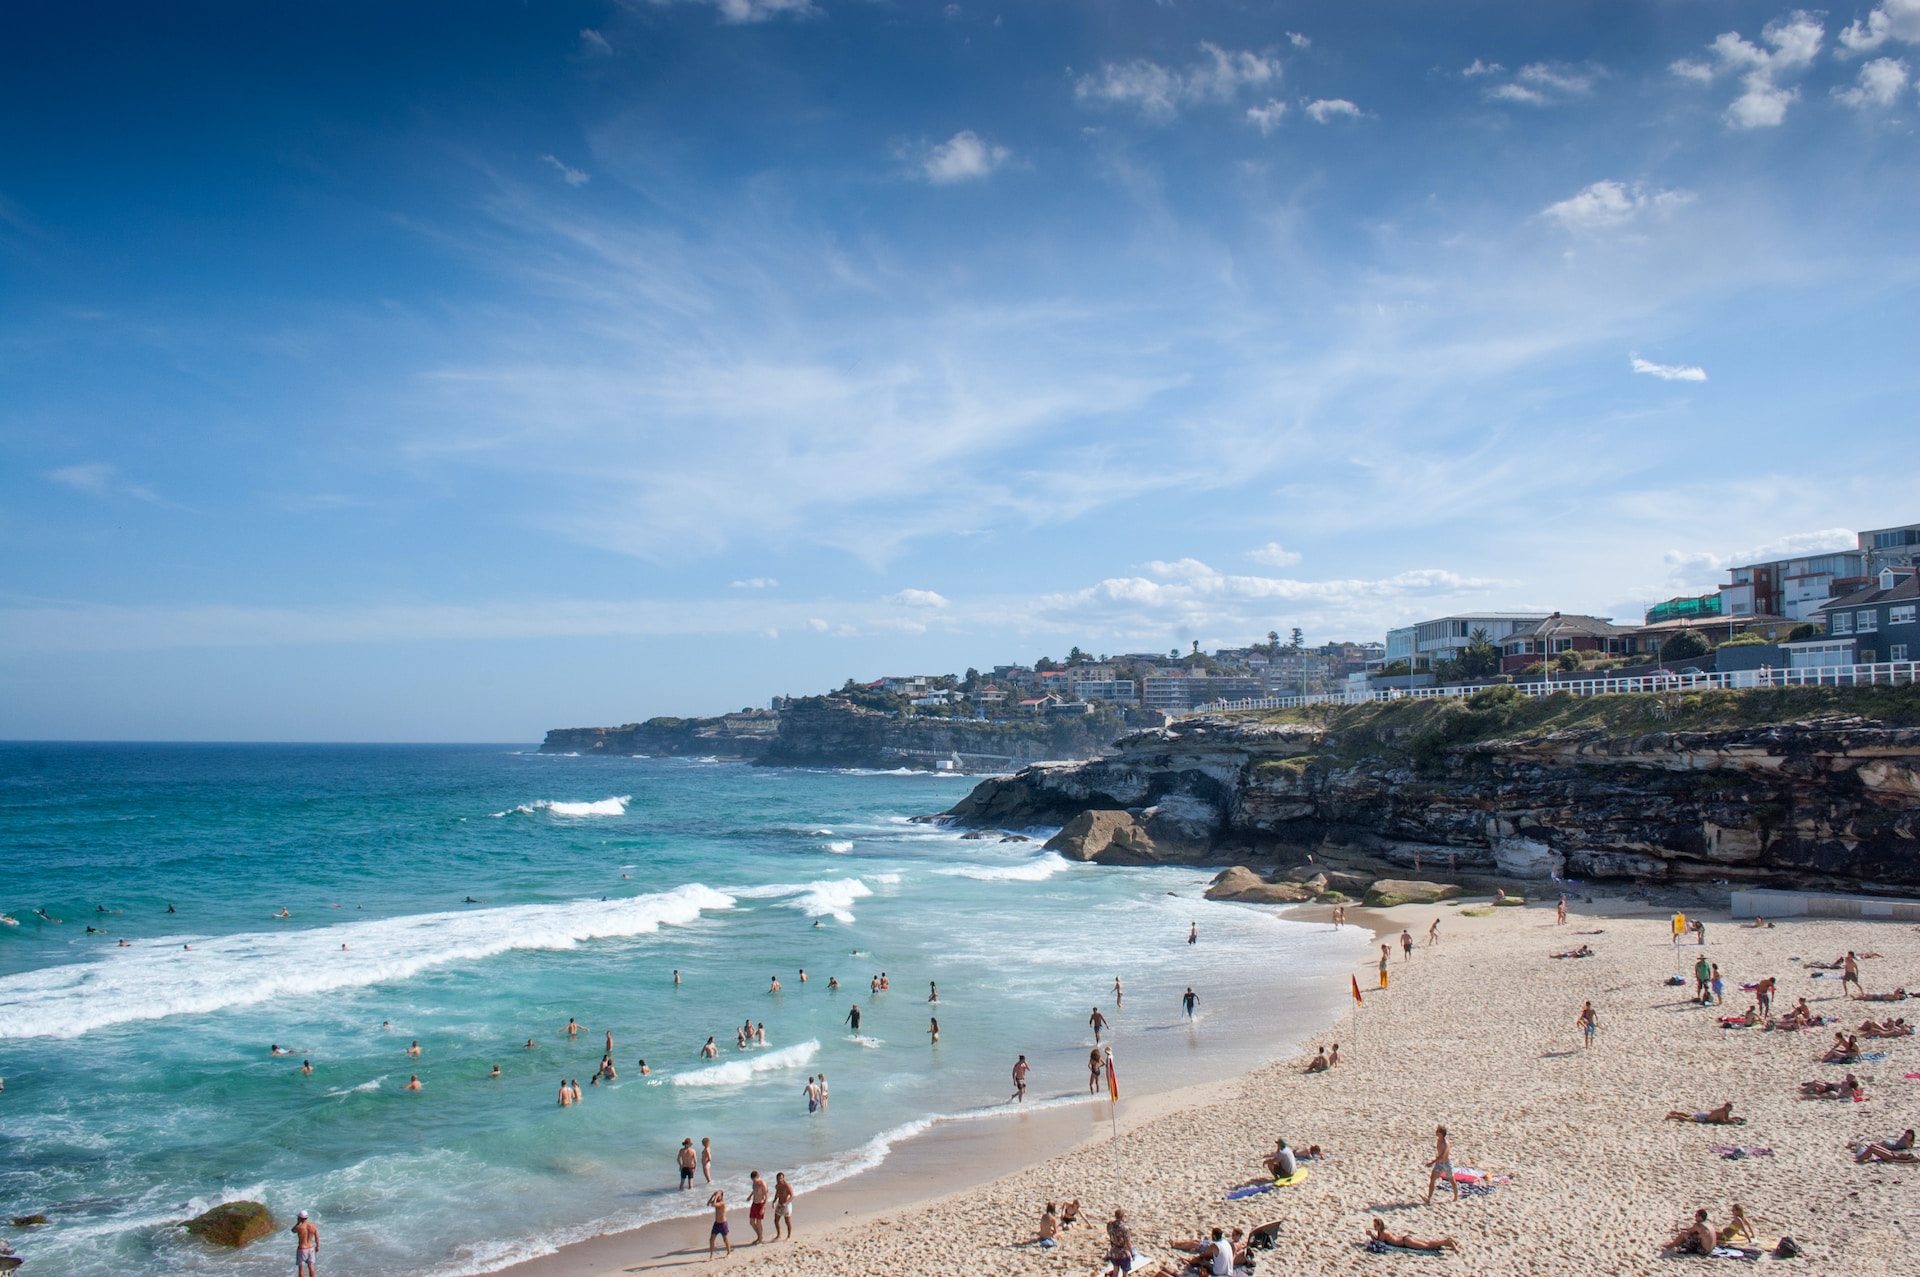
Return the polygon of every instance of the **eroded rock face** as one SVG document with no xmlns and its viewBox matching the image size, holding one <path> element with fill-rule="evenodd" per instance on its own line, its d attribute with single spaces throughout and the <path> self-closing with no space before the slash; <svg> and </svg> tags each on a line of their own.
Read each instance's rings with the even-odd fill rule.
<svg viewBox="0 0 1920 1277">
<path fill-rule="evenodd" d="M 239 1248 L 277 1231 L 277 1224 L 268 1209 L 261 1202 L 237 1201 L 214 1207 L 184 1225 L 190 1234 L 217 1245 Z"/>
<path fill-rule="evenodd" d="M 1290 882 L 1269 883 L 1250 867 L 1234 866 L 1217 875 L 1204 894 L 1207 899 L 1267 904 L 1291 904 L 1313 899 L 1314 892 L 1303 885 Z"/>
<path fill-rule="evenodd" d="M 1365 894 L 1364 903 L 1367 907 L 1381 908 L 1404 904 L 1430 904 L 1459 897 L 1460 889 L 1455 885 L 1413 880 L 1382 879 L 1373 883 Z"/>
<path fill-rule="evenodd" d="M 1315 860 L 1303 877 L 1327 872 L 1330 887 L 1357 894 L 1341 877 L 1524 882 L 1560 877 L 1705 884 L 1716 881 L 1833 890 L 1913 890 L 1920 879 L 1920 729 L 1852 720 L 1816 721 L 1712 732 L 1660 732 L 1611 737 L 1597 730 L 1454 745 L 1418 768 L 1398 741 L 1345 739 L 1303 726 L 1278 727 L 1202 718 L 1125 738 L 1106 756 L 1079 763 L 1041 765 L 983 783 L 949 814 L 961 825 L 1002 827 L 1067 823 L 1088 810 L 1129 813 L 1152 844 L 1149 860 L 1218 864 L 1229 859 L 1286 866 Z"/>
<path fill-rule="evenodd" d="M 1125 810 L 1096 810 L 1080 813 L 1043 846 L 1069 859 L 1107 864 L 1140 865 L 1161 863 L 1165 858 L 1156 847 L 1148 832 Z"/>
</svg>

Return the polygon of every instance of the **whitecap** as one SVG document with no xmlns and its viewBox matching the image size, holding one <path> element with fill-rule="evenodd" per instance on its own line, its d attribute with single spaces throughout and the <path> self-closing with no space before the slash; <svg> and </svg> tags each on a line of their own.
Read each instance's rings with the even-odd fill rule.
<svg viewBox="0 0 1920 1277">
<path fill-rule="evenodd" d="M 738 1060 L 675 1075 L 670 1079 L 674 1085 L 702 1087 L 745 1084 L 761 1073 L 805 1066 L 818 1054 L 820 1043 L 811 1039 L 806 1042 L 770 1051 L 766 1054 Z"/>
<path fill-rule="evenodd" d="M 846 854 L 852 851 L 854 845 L 852 841 L 834 841 L 826 844 L 827 850 L 839 854 Z"/>
<path fill-rule="evenodd" d="M 855 919 L 850 909 L 854 900 L 873 895 L 871 891 L 859 877 L 834 880 L 818 880 L 804 884 L 776 884 L 730 889 L 734 897 L 779 900 L 809 917 L 830 916 L 843 923 L 852 923 Z"/>
<path fill-rule="evenodd" d="M 995 866 L 966 864 L 937 868 L 932 871 L 942 876 L 962 877 L 984 881 L 1015 881 L 1032 882 L 1045 881 L 1058 873 L 1071 867 L 1073 863 L 1056 853 L 1048 852 L 1041 856 L 1017 865 Z"/>
</svg>

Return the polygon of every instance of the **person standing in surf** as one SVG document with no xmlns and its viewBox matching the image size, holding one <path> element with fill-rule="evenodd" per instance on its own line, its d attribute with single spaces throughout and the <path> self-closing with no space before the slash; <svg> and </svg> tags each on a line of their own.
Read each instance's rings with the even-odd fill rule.
<svg viewBox="0 0 1920 1277">
<path fill-rule="evenodd" d="M 315 1277 L 315 1265 L 320 1244 L 318 1228 L 311 1222 L 307 1211 L 301 1209 L 297 1216 L 297 1222 L 292 1231 L 296 1239 L 296 1277 Z"/>
<path fill-rule="evenodd" d="M 823 1071 L 818 1076 L 819 1098 L 820 1107 L 823 1114 L 829 1107 L 829 1088 Z"/>
<path fill-rule="evenodd" d="M 1194 1018 L 1196 1008 L 1199 1000 L 1193 989 L 1189 986 L 1182 997 L 1181 1001 L 1186 1017 L 1190 1020 Z"/>
<path fill-rule="evenodd" d="M 692 1187 L 694 1173 L 697 1163 L 697 1156 L 694 1150 L 692 1138 L 685 1138 L 676 1156 L 676 1160 L 679 1171 L 680 1189 L 684 1190 Z"/>
<path fill-rule="evenodd" d="M 856 1036 L 860 1035 L 861 1021 L 861 1012 L 857 1003 L 852 1005 L 845 1021 L 851 1028 L 852 1033 Z"/>
<path fill-rule="evenodd" d="M 818 1113 L 820 1095 L 818 1083 L 813 1075 L 809 1075 L 804 1091 L 807 1102 L 807 1110 L 810 1115 Z"/>
<path fill-rule="evenodd" d="M 1116 1010 L 1120 1009 L 1122 1005 L 1123 995 L 1123 990 L 1121 978 L 1116 976 L 1113 987 L 1113 991 L 1115 999 Z"/>
<path fill-rule="evenodd" d="M 938 1043 L 940 1032 L 937 1017 L 930 1017 L 930 1045 Z"/>
<path fill-rule="evenodd" d="M 1089 1021 L 1093 1031 L 1096 1046 L 1100 1043 L 1102 1031 L 1110 1024 L 1096 1005 L 1092 1010 Z"/>
<path fill-rule="evenodd" d="M 1190 932 L 1187 941 L 1188 945 L 1197 944 L 1197 921 L 1190 923 Z"/>
<path fill-rule="evenodd" d="M 1089 1093 L 1095 1093 L 1098 1089 L 1104 1066 L 1101 1052 L 1097 1046 L 1090 1051 L 1088 1062 L 1089 1076 Z"/>
</svg>

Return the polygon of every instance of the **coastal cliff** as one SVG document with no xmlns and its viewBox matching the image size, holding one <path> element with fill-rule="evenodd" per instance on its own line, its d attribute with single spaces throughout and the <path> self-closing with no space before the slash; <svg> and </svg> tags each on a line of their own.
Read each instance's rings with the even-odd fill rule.
<svg viewBox="0 0 1920 1277">
<path fill-rule="evenodd" d="M 1040 765 L 982 783 L 946 817 L 965 826 L 1063 825 L 1085 811 L 1123 812 L 1140 832 L 1113 849 L 1076 842 L 1065 852 L 1123 863 L 1303 864 L 1376 875 L 1517 880 L 1569 877 L 1702 885 L 1717 882 L 1855 891 L 1920 888 L 1920 690 L 1811 688 L 1530 701 L 1505 688 L 1457 701 L 1410 701 L 1261 715 L 1202 717 L 1121 739 L 1107 756 L 1080 763 Z"/>
<path fill-rule="evenodd" d="M 779 766 L 943 769 L 964 772 L 1010 771 L 1043 760 L 1088 759 L 1100 754 L 1130 729 L 1124 717 L 1110 710 L 994 721 L 884 713 L 825 698 L 807 698 L 777 712 L 759 711 L 706 719 L 659 719 L 617 727 L 553 729 L 547 733 L 542 752 L 652 756 L 711 756 Z"/>
</svg>

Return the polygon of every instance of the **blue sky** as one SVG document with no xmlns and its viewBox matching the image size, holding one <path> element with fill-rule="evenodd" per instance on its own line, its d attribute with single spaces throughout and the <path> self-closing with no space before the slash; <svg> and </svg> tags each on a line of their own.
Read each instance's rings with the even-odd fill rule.
<svg viewBox="0 0 1920 1277">
<path fill-rule="evenodd" d="M 1920 0 L 1815 10 L 1727 3 L 912 4 L 849 0 L 618 4 L 9 5 L 0 37 L 0 737 L 531 740 L 545 727 L 724 709 L 879 673 L 941 672 L 1048 654 L 1239 643 L 1298 624 L 1315 643 L 1467 607 L 1547 607 L 1633 618 L 1648 601 L 1710 587 L 1740 555 L 1916 519 Z"/>
</svg>

